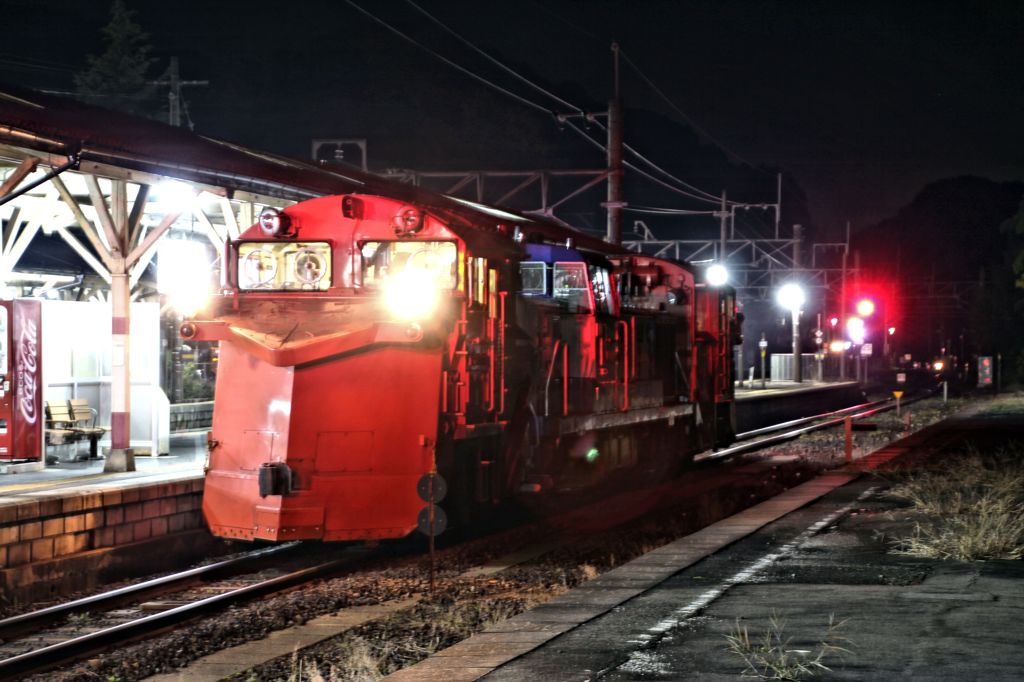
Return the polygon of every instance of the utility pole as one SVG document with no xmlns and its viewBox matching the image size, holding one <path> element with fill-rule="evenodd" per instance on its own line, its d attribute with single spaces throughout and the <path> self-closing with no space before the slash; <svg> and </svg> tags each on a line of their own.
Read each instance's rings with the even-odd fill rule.
<svg viewBox="0 0 1024 682">
<path fill-rule="evenodd" d="M 621 243 L 622 226 L 623 190 L 623 129 L 619 71 L 619 45 L 613 41 L 611 47 L 613 58 L 613 96 L 609 103 L 608 112 L 607 145 L 608 178 L 607 193 L 607 232 L 606 241 L 616 245 Z"/>
<path fill-rule="evenodd" d="M 777 201 L 775 207 L 775 239 L 779 239 L 779 231 L 781 216 L 782 181 L 782 175 L 781 171 L 777 173 Z"/>
<path fill-rule="evenodd" d="M 845 338 L 846 321 L 847 281 L 847 269 L 849 250 L 850 224 L 847 220 L 846 227 L 846 239 L 842 257 L 841 283 L 839 309 L 838 313 L 840 332 L 840 338 Z M 846 380 L 846 358 L 847 352 L 844 347 L 840 355 L 840 380 Z"/>
<path fill-rule="evenodd" d="M 727 194 L 723 188 L 721 199 L 720 211 L 718 213 L 720 220 L 720 238 L 718 262 L 725 266 L 727 245 L 727 219 L 731 216 L 727 206 Z"/>
<path fill-rule="evenodd" d="M 180 80 L 178 57 L 171 57 L 169 67 L 166 73 L 166 78 L 150 82 L 154 85 L 165 85 L 169 87 L 168 94 L 168 105 L 169 109 L 168 122 L 171 126 L 180 127 L 182 123 L 181 110 L 183 100 L 182 88 L 186 86 L 209 86 L 209 80 Z"/>
</svg>

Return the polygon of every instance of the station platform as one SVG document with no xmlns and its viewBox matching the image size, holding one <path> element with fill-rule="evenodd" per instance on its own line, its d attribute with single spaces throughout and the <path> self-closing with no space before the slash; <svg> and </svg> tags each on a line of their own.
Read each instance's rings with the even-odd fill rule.
<svg viewBox="0 0 1024 682">
<path fill-rule="evenodd" d="M 498 682 L 528 679 L 625 681 L 698 679 L 711 681 L 773 676 L 773 671 L 747 669 L 743 658 L 729 650 L 729 636 L 748 636 L 752 651 L 771 636 L 790 663 L 816 661 L 828 667 L 828 680 L 1019 680 L 1024 658 L 1019 625 L 1024 609 L 1024 564 L 1018 560 L 967 562 L 910 557 L 892 552 L 891 538 L 913 532 L 914 520 L 896 498 L 884 495 L 887 480 L 864 474 L 900 457 L 959 452 L 968 443 L 991 449 L 1019 440 L 1024 433 L 1024 396 L 1010 401 L 999 401 L 925 429 L 841 469 L 822 476 L 612 570 L 540 606 L 494 626 L 386 679 L 395 682 L 486 680 Z M 829 650 L 816 660 L 823 640 L 844 650 Z"/>
<path fill-rule="evenodd" d="M 156 456 L 135 456 L 136 472 L 104 473 L 104 459 L 63 462 L 55 464 L 21 468 L 17 465 L 0 465 L 0 497 L 8 497 L 30 491 L 68 489 L 77 485 L 95 485 L 105 480 L 120 481 L 168 478 L 201 474 L 206 459 L 206 431 L 171 435 L 168 455 Z"/>
<path fill-rule="evenodd" d="M 38 470 L 0 476 L 0 605 L 28 603 L 95 587 L 130 575 L 167 570 L 166 558 L 172 556 L 179 561 L 194 560 L 226 551 L 206 532 L 201 513 L 203 470 L 206 454 L 206 435 L 172 436 L 169 455 L 156 457 L 137 456 L 135 472 L 103 473 L 104 460 L 61 463 Z"/>
<path fill-rule="evenodd" d="M 737 400 L 741 400 L 779 394 L 836 390 L 844 390 L 861 386 L 858 382 L 851 380 L 832 380 L 824 381 L 808 380 L 800 382 L 767 380 L 763 383 L 759 380 L 736 382 L 734 386 Z"/>
<path fill-rule="evenodd" d="M 866 402 L 863 387 L 856 381 L 797 382 L 787 381 L 766 381 L 763 389 L 760 381 L 755 381 L 753 386 L 737 384 L 735 390 L 736 412 L 736 433 L 750 431 L 804 416 L 837 410 Z"/>
</svg>

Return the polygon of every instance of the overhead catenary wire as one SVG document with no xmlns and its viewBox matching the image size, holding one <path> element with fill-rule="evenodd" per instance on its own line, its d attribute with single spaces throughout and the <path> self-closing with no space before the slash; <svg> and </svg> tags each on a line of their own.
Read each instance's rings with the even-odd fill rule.
<svg viewBox="0 0 1024 682">
<path fill-rule="evenodd" d="M 549 115 L 554 115 L 554 112 L 505 88 L 482 77 L 447 58 L 391 25 L 357 4 L 352 0 L 346 0 L 347 4 L 365 16 L 401 38 L 427 52 L 439 60 L 471 78 L 493 89 L 498 91 L 528 107 Z"/>
<path fill-rule="evenodd" d="M 632 170 L 647 179 L 673 192 L 694 200 L 703 202 L 716 204 L 721 203 L 719 199 L 709 199 L 705 197 L 691 193 L 668 183 L 663 180 L 652 175 L 629 161 L 624 161 L 624 166 Z M 565 120 L 566 125 L 582 136 L 586 140 L 596 147 L 606 153 L 608 148 L 602 143 L 594 139 L 585 131 L 580 128 L 572 120 Z"/>
<path fill-rule="evenodd" d="M 677 105 L 671 100 L 665 92 L 654 83 L 624 51 L 620 50 L 620 54 L 625 61 L 648 86 L 693 129 L 700 135 L 723 151 L 727 156 L 740 163 L 756 168 L 757 166 L 735 153 L 694 121 Z"/>
<path fill-rule="evenodd" d="M 552 99 L 562 105 L 582 115 L 586 113 L 584 109 L 567 101 L 530 80 L 499 60 L 493 57 L 418 5 L 412 0 L 405 0 L 408 4 L 425 16 L 436 25 L 454 37 L 473 51 L 516 79 Z M 717 196 L 694 186 L 684 181 L 658 165 L 627 143 L 623 145 L 625 149 L 634 155 L 653 169 L 669 179 L 698 194 L 704 195 L 716 202 L 720 200 Z M 605 129 L 604 125 L 594 119 L 595 124 Z M 727 202 L 734 205 L 739 202 Z"/>
<path fill-rule="evenodd" d="M 442 29 L 454 37 L 475 52 L 493 64 L 518 80 L 566 107 L 574 110 L 581 114 L 585 113 L 583 109 L 563 99 L 525 77 L 481 49 L 428 12 L 411 0 L 405 0 L 408 4 L 421 13 Z"/>
<path fill-rule="evenodd" d="M 557 117 L 556 112 L 511 91 L 479 75 L 444 56 L 388 23 L 351 0 L 346 0 L 346 3 L 374 22 L 413 45 L 427 52 L 444 63 L 479 82 L 537 111 L 554 116 L 603 152 L 607 154 L 607 147 L 594 139 L 570 120 L 564 117 Z M 683 189 L 654 176 L 628 161 L 624 162 L 625 166 L 647 179 L 677 194 L 700 202 L 720 204 L 721 198 L 688 184 L 645 157 L 628 145 L 624 145 L 626 149 L 650 166 L 673 181 L 687 187 Z M 583 109 L 566 101 L 532 82 L 484 52 L 411 1 L 406 1 L 438 25 L 493 63 L 526 84 L 585 116 Z M 592 117 L 587 118 L 602 128 L 606 128 Z M 734 205 L 739 202 L 727 202 Z"/>
<path fill-rule="evenodd" d="M 652 207 L 629 205 L 623 208 L 624 211 L 659 215 L 674 215 L 713 216 L 718 212 L 706 210 L 695 210 L 668 208 Z"/>
</svg>

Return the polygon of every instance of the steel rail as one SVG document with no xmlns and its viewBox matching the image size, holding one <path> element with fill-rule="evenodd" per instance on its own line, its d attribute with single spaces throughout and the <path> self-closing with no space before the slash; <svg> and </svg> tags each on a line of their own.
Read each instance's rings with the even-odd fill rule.
<svg viewBox="0 0 1024 682">
<path fill-rule="evenodd" d="M 18 655 L 0 661 L 0 680 L 42 672 L 101 652 L 115 646 L 119 646 L 167 631 L 180 624 L 211 612 L 218 612 L 235 603 L 283 591 L 292 587 L 333 574 L 350 565 L 352 561 L 350 557 L 331 561 L 217 595 L 128 622 L 117 625 Z"/>
<path fill-rule="evenodd" d="M 748 452 L 756 451 L 774 445 L 794 440 L 804 434 L 842 424 L 847 418 L 856 419 L 891 410 L 897 407 L 896 401 L 888 405 L 888 400 L 856 406 L 857 409 L 867 406 L 881 405 L 856 414 L 848 414 L 842 417 L 834 418 L 829 417 L 844 412 L 848 412 L 850 408 L 822 415 L 786 422 L 757 431 L 776 431 L 792 426 L 794 422 L 800 422 L 825 418 L 825 421 L 746 443 L 716 451 L 699 454 L 693 459 L 697 463 L 724 459 Z M 933 392 L 928 392 L 920 396 L 901 401 L 900 406 L 905 406 L 930 397 Z M 756 432 L 751 431 L 741 435 L 748 436 Z"/>
<path fill-rule="evenodd" d="M 0 620 L 0 641 L 8 642 L 12 639 L 44 628 L 75 613 L 81 613 L 91 609 L 109 609 L 156 595 L 183 589 L 204 579 L 241 568 L 248 563 L 260 560 L 272 555 L 295 549 L 299 543 L 289 543 L 254 551 L 241 556 L 135 584 Z"/>
<path fill-rule="evenodd" d="M 833 411 L 796 419 L 737 434 L 735 439 L 738 441 L 748 440 L 757 436 L 766 434 L 773 433 L 784 428 L 795 426 L 838 415 L 864 408 L 871 408 L 880 406 L 892 400 L 890 397 L 882 400 L 867 403 L 863 403 Z"/>
</svg>

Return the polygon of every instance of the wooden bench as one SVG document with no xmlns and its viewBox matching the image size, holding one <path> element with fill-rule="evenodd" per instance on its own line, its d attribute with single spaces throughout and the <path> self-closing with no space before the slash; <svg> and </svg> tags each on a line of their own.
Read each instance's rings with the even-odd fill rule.
<svg viewBox="0 0 1024 682">
<path fill-rule="evenodd" d="M 75 443 L 84 438 L 88 438 L 90 445 L 90 459 L 98 459 L 98 441 L 110 428 L 95 425 L 97 414 L 84 399 L 50 401 L 46 401 L 46 444 L 55 446 Z"/>
<path fill-rule="evenodd" d="M 109 431 L 110 427 L 97 426 L 96 422 L 98 414 L 96 410 L 91 407 L 86 399 L 79 398 L 69 400 L 73 424 L 73 428 L 90 440 L 90 459 L 98 459 L 98 439 Z"/>
</svg>

